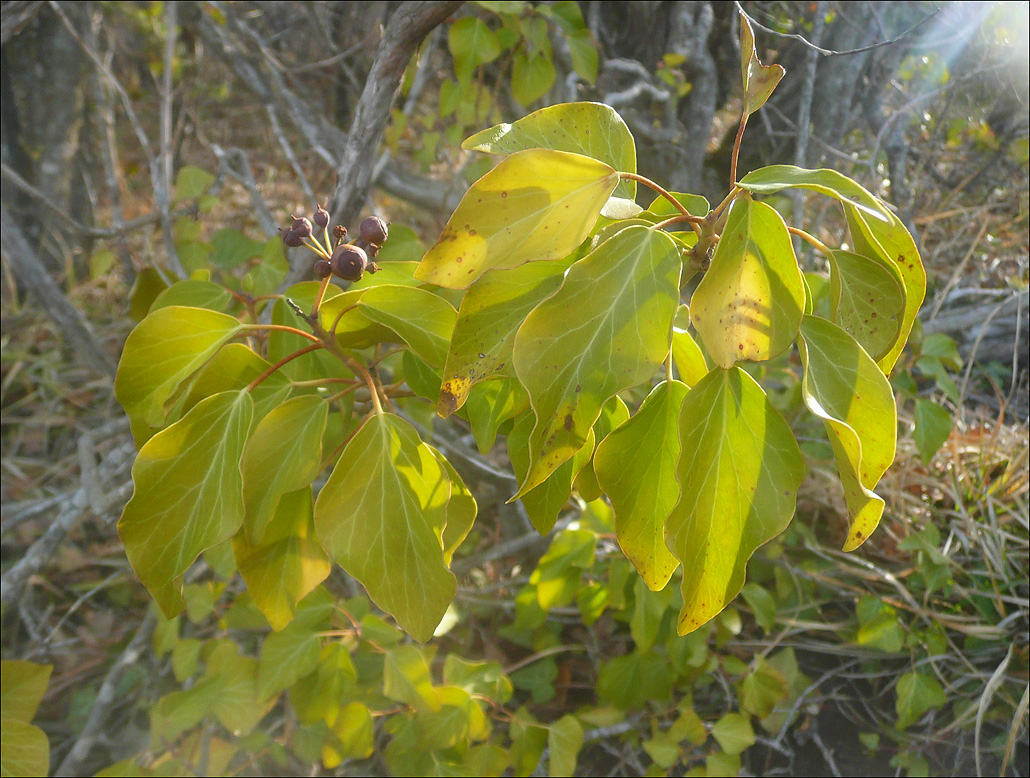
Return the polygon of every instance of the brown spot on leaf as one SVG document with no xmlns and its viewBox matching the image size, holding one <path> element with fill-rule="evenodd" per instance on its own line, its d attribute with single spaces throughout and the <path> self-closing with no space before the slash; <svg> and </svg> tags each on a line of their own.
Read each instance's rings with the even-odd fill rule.
<svg viewBox="0 0 1030 778">
<path fill-rule="evenodd" d="M 566 414 L 563 425 L 566 431 L 571 431 L 573 426 L 573 419 L 571 414 Z"/>
</svg>

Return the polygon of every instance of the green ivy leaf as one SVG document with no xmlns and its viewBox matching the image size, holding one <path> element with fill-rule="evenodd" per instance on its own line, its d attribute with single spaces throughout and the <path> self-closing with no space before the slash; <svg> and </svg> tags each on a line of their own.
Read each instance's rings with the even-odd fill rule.
<svg viewBox="0 0 1030 778">
<path fill-rule="evenodd" d="M 285 364 L 278 372 L 294 381 L 312 380 L 327 377 L 351 377 L 351 373 L 344 367 L 340 360 L 323 349 L 303 355 Z M 293 333 L 279 330 L 273 330 L 268 333 L 267 358 L 274 363 L 292 353 L 311 344 L 309 340 Z M 283 297 L 293 300 L 304 311 L 310 313 L 320 282 L 303 282 L 289 288 Z M 283 298 L 276 300 L 272 306 L 271 324 L 303 328 L 303 323 Z M 330 284 L 325 293 L 325 301 L 331 300 L 343 293 L 337 286 Z M 323 317 L 323 326 L 332 325 L 332 318 L 327 323 Z"/>
<path fill-rule="evenodd" d="M 205 679 L 214 679 L 218 685 L 218 693 L 212 706 L 213 712 L 221 724 L 236 736 L 248 734 L 272 707 L 276 699 L 263 697 L 259 691 L 258 683 L 259 661 L 252 657 L 240 655 L 236 646 L 228 638 L 219 641 L 207 660 Z"/>
<path fill-rule="evenodd" d="M 906 673 L 899 678 L 897 685 L 896 711 L 898 715 L 897 728 L 903 730 L 915 723 L 928 711 L 944 707 L 948 700 L 943 688 L 935 677 L 915 671 Z"/>
<path fill-rule="evenodd" d="M 444 299 L 426 290 L 405 286 L 377 286 L 365 291 L 358 302 L 359 310 L 372 321 L 389 328 L 430 365 L 439 369 L 444 365 L 457 315 L 455 309 Z"/>
<path fill-rule="evenodd" d="M 879 259 L 847 251 L 833 251 L 832 255 L 830 287 L 832 316 L 834 321 L 853 337 L 875 360 L 886 355 L 897 341 L 905 309 L 905 290 L 899 273 L 894 265 Z"/>
<path fill-rule="evenodd" d="M 757 548 L 784 530 L 794 514 L 796 494 L 804 475 L 804 462 L 791 430 L 753 378 L 740 369 L 714 370 L 685 396 L 680 417 L 681 455 L 676 475 L 681 487 L 680 498 L 666 524 L 667 545 L 683 564 L 683 604 L 677 628 L 681 636 L 695 630 L 720 612 L 740 590 L 744 582 L 746 562 Z"/>
<path fill-rule="evenodd" d="M 442 539 L 450 490 L 448 475 L 430 448 L 420 441 L 412 426 L 392 414 L 376 415 L 366 421 L 347 445 L 315 504 L 315 526 L 319 538 L 328 555 L 364 585 L 373 601 L 396 618 L 400 626 L 421 642 L 430 638 L 456 592 L 456 580 L 446 566 Z"/>
<path fill-rule="evenodd" d="M 616 396 L 609 399 L 602 407 L 601 412 L 593 427 L 594 440 L 598 443 L 602 441 L 613 431 L 629 419 L 630 413 L 624 401 Z M 592 502 L 600 498 L 603 491 L 597 480 L 593 459 L 592 457 L 574 479 L 573 486 L 583 500 L 587 502 Z"/>
<path fill-rule="evenodd" d="M 467 660 L 454 653 L 448 653 L 444 661 L 443 678 L 445 684 L 462 687 L 471 694 L 483 696 L 499 705 L 503 705 L 511 698 L 513 690 L 511 681 L 504 673 L 501 664 L 493 661 L 482 661 L 478 662 Z"/>
<path fill-rule="evenodd" d="M 152 750 L 166 748 L 174 742 L 180 734 L 194 727 L 211 714 L 223 687 L 219 678 L 206 676 L 187 690 L 176 691 L 164 696 L 150 707 L 150 746 Z"/>
<path fill-rule="evenodd" d="M 583 745 L 584 737 L 583 729 L 577 720 L 571 715 L 566 715 L 548 727 L 548 746 L 550 754 L 549 769 L 549 776 L 553 778 L 575 775 L 578 754 Z"/>
<path fill-rule="evenodd" d="M 251 239 L 238 230 L 228 227 L 219 230 L 213 234 L 210 241 L 212 250 L 209 261 L 214 267 L 224 270 L 230 270 L 254 258 L 260 258 L 265 248 L 265 242 Z"/>
<path fill-rule="evenodd" d="M 345 646 L 337 641 L 322 647 L 315 672 L 304 677 L 291 688 L 289 696 L 290 702 L 300 721 L 305 724 L 313 724 L 320 721 L 331 725 L 337 720 L 340 710 L 350 696 L 357 678 L 357 672 Z"/>
<path fill-rule="evenodd" d="M 876 218 L 870 218 L 867 213 L 851 204 L 845 204 L 844 209 L 856 252 L 893 264 L 899 273 L 905 287 L 905 310 L 898 338 L 889 352 L 877 362 L 883 372 L 888 375 L 898 359 L 909 337 L 925 295 L 926 275 L 918 250 L 912 237 L 899 219 L 893 214 L 888 212 L 886 221 Z"/>
<path fill-rule="evenodd" d="M 611 660 L 603 664 L 597 682 L 597 694 L 600 699 L 623 709 L 639 708 L 650 702 L 661 702 L 669 699 L 676 676 L 669 665 L 666 656 L 653 652 L 634 651 L 628 654 Z"/>
<path fill-rule="evenodd" d="M 367 706 L 359 702 L 348 702 L 341 709 L 332 727 L 333 732 L 339 740 L 340 746 L 340 756 L 344 759 L 367 759 L 372 755 L 374 730 L 372 716 Z"/>
<path fill-rule="evenodd" d="M 314 536 L 313 505 L 310 485 L 280 496 L 270 522 L 266 525 L 260 542 L 250 543 L 245 532 L 237 533 L 232 542 L 233 553 L 240 572 L 255 603 L 274 630 L 281 630 L 291 622 L 299 602 L 329 576 L 331 567 L 328 557 Z"/>
<path fill-rule="evenodd" d="M 953 427 L 953 417 L 946 409 L 931 401 L 919 398 L 915 402 L 913 439 L 924 463 L 929 463 L 935 454 L 948 439 Z"/>
<path fill-rule="evenodd" d="M 242 278 L 240 284 L 242 289 L 252 295 L 257 296 L 266 295 L 274 293 L 285 278 L 289 270 L 289 265 L 286 258 L 283 242 L 278 235 L 265 242 L 259 259 Z"/>
<path fill-rule="evenodd" d="M 437 410 L 441 416 L 446 417 L 464 405 L 473 386 L 484 379 L 500 374 L 512 375 L 512 349 L 516 333 L 529 312 L 558 289 L 571 262 L 570 259 L 550 262 L 532 262 L 513 269 L 493 270 L 486 273 L 470 286 L 460 305 L 450 342 Z"/>
<path fill-rule="evenodd" d="M 0 664 L 0 709 L 3 719 L 19 721 L 26 723 L 31 722 L 46 692 L 53 665 L 44 665 L 21 660 L 3 660 Z"/>
<path fill-rule="evenodd" d="M 766 634 L 770 634 L 776 624 L 777 612 L 776 602 L 773 597 L 767 590 L 757 583 L 749 582 L 742 588 L 741 593 L 751 610 L 757 623 L 761 626 Z"/>
<path fill-rule="evenodd" d="M 722 368 L 730 368 L 737 360 L 763 361 L 773 358 L 788 348 L 797 334 L 804 308 L 804 290 L 802 277 L 783 218 L 769 205 L 742 199 L 734 203 L 709 269 L 693 294 L 690 307 L 691 320 L 713 361 Z"/>
<path fill-rule="evenodd" d="M 542 482 L 520 496 L 531 523 L 542 535 L 550 532 L 557 520 L 559 513 L 566 505 L 571 495 L 573 481 L 590 459 L 594 448 L 593 430 L 591 429 L 583 446 L 571 459 L 563 463 Z M 508 455 L 517 478 L 525 478 L 530 466 L 529 440 L 534 426 L 533 414 L 526 411 L 515 423 L 507 438 Z"/>
<path fill-rule="evenodd" d="M 711 734 L 726 754 L 733 755 L 739 754 L 755 743 L 755 735 L 749 717 L 740 713 L 726 713 L 713 725 Z"/>
<path fill-rule="evenodd" d="M 411 644 L 402 644 L 391 648 L 386 654 L 383 672 L 383 694 L 389 698 L 410 705 L 420 711 L 440 711 L 441 701 L 437 690 L 433 686 L 428 667 L 420 650 Z"/>
<path fill-rule="evenodd" d="M 446 509 L 446 523 L 442 537 L 444 548 L 444 560 L 446 565 L 450 566 L 453 555 L 462 542 L 470 532 L 477 514 L 478 508 L 475 498 L 451 463 L 439 452 L 439 451 L 429 446 L 446 472 L 450 483 L 450 495 Z"/>
<path fill-rule="evenodd" d="M 153 437 L 142 447 L 132 468 L 134 492 L 119 521 L 118 530 L 133 568 L 168 618 L 181 612 L 184 606 L 180 595 L 183 575 L 201 552 L 230 538 L 241 527 L 244 511 L 240 466 L 253 412 L 253 401 L 247 392 L 222 392 L 200 402 L 182 419 Z"/>
<path fill-rule="evenodd" d="M 748 116 L 755 112 L 767 101 L 786 72 L 782 65 L 763 65 L 757 57 L 752 29 L 747 17 L 741 12 L 740 17 L 740 39 L 742 78 L 744 93 L 744 113 Z"/>
<path fill-rule="evenodd" d="M 578 75 L 587 83 L 593 85 L 596 81 L 598 73 L 598 45 L 589 29 L 581 29 L 566 33 L 565 37 L 568 45 L 573 68 Z"/>
<path fill-rule="evenodd" d="M 581 155 L 543 149 L 528 149 L 511 155 L 470 187 L 445 227 L 438 241 L 423 258 L 415 276 L 418 280 L 450 288 L 465 288 L 490 268 L 514 268 L 526 262 L 558 259 L 571 253 L 589 233 L 599 212 L 619 181 L 618 173 L 606 164 Z"/>
<path fill-rule="evenodd" d="M 805 371 L 802 387 L 805 403 L 813 413 L 824 421 L 835 456 L 851 518 L 851 526 L 843 550 L 850 551 L 862 544 L 878 525 L 885 502 L 871 490 L 894 459 L 896 440 L 896 409 L 890 384 L 872 359 L 853 338 L 832 322 L 813 316 L 805 316 L 799 346 Z"/>
<path fill-rule="evenodd" d="M 233 303 L 230 293 L 223 287 L 207 280 L 191 279 L 186 279 L 178 281 L 162 291 L 156 298 L 150 308 L 150 312 L 170 306 L 180 306 L 205 309 L 225 313 L 229 311 Z"/>
<path fill-rule="evenodd" d="M 838 200 L 844 204 L 846 210 L 851 206 L 872 217 L 876 221 L 887 224 L 891 218 L 890 210 L 877 198 L 855 181 L 832 169 L 806 169 L 790 165 L 772 165 L 753 171 L 742 178 L 736 186 L 757 194 L 774 194 L 788 188 L 801 188 L 811 190 Z"/>
<path fill-rule="evenodd" d="M 646 381 L 668 355 L 672 319 L 678 303 L 680 262 L 675 242 L 664 233 L 635 225 L 615 235 L 570 268 L 560 289 L 531 312 L 516 335 L 513 354 L 516 373 L 529 394 L 536 421 L 530 440 L 530 469 L 519 487 L 518 497 L 535 487 L 582 448 L 605 402 L 617 393 Z"/>
<path fill-rule="evenodd" d="M 620 115 L 611 107 L 600 103 L 576 102 L 555 105 L 540 109 L 512 123 L 502 123 L 471 136 L 462 143 L 463 149 L 507 155 L 533 148 L 542 148 L 579 154 L 598 160 L 621 172 L 636 173 L 636 156 L 633 136 Z M 619 181 L 615 189 L 616 196 L 632 199 L 636 192 L 636 183 L 631 180 Z"/>
<path fill-rule="evenodd" d="M 775 667 L 762 657 L 757 656 L 755 669 L 747 674 L 737 686 L 738 696 L 741 710 L 762 719 L 770 715 L 778 704 L 788 697 L 788 681 Z"/>
<path fill-rule="evenodd" d="M 316 606 L 302 609 L 298 617 L 279 631 L 266 636 L 262 644 L 258 674 L 258 690 L 261 698 L 267 698 L 292 686 L 301 678 L 316 670 L 320 655 L 320 643 L 319 632 L 331 608 Z"/>
<path fill-rule="evenodd" d="M 675 381 L 661 383 L 650 393 L 635 415 L 609 435 L 599 444 L 594 457 L 594 466 L 600 486 L 610 499 L 615 513 L 616 534 L 621 547 L 651 590 L 663 589 L 679 563 L 666 546 L 664 530 L 666 521 L 679 497 L 679 485 L 676 480 L 676 467 L 680 457 L 679 423 L 680 411 L 688 390 L 685 384 Z"/>
<path fill-rule="evenodd" d="M 468 16 L 457 20 L 450 26 L 448 34 L 448 47 L 454 59 L 454 68 L 460 84 L 469 86 L 473 73 L 478 66 L 492 61 L 500 55 L 501 49 L 494 32 L 480 19 L 473 16 Z"/>
<path fill-rule="evenodd" d="M 260 546 L 266 525 L 272 520 L 281 497 L 288 492 L 293 492 L 309 485 L 320 470 L 322 453 L 321 444 L 328 414 L 328 405 L 323 398 L 313 395 L 305 395 L 290 399 L 268 412 L 255 428 L 246 447 L 243 460 L 245 527 L 248 543 Z"/>
<path fill-rule="evenodd" d="M 221 348 L 201 369 L 192 380 L 189 389 L 182 401 L 181 414 L 186 413 L 204 399 L 220 392 L 243 390 L 255 379 L 271 367 L 270 363 L 263 359 L 247 346 L 241 343 L 229 343 Z M 251 428 L 269 411 L 283 401 L 290 391 L 289 381 L 277 371 L 269 376 L 250 392 L 254 405 Z"/>
<path fill-rule="evenodd" d="M 556 78 L 556 72 L 549 52 L 533 54 L 528 54 L 520 49 L 515 55 L 511 78 L 511 94 L 522 106 L 528 106 L 544 96 L 552 87 Z"/>
<path fill-rule="evenodd" d="M 194 373 L 224 344 L 241 330 L 241 323 L 232 316 L 198 308 L 171 306 L 157 310 L 150 314 L 129 334 L 120 360 L 115 382 L 115 396 L 130 416 L 137 416 L 150 426 L 158 426 L 164 421 L 164 406 L 181 383 Z"/>
<path fill-rule="evenodd" d="M 479 451 L 485 455 L 493 447 L 498 431 L 502 424 L 520 415 L 529 408 L 529 397 L 515 379 L 497 379 L 475 385 L 469 395 L 464 407 Z"/>
<path fill-rule="evenodd" d="M 186 165 L 179 170 L 174 184 L 172 198 L 173 202 L 178 202 L 197 199 L 206 193 L 215 180 L 215 176 L 200 168 L 190 165 Z"/>
</svg>

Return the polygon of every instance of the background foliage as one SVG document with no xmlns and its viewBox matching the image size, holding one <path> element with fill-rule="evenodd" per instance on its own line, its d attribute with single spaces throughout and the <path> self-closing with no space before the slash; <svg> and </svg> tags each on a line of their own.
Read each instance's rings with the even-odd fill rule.
<svg viewBox="0 0 1030 778">
<path fill-rule="evenodd" d="M 676 636 L 677 586 L 652 593 L 615 545 L 611 510 L 584 474 L 545 538 L 529 526 L 501 449 L 517 435 L 437 421 L 418 361 L 392 366 L 416 396 L 398 401 L 427 440 L 451 458 L 480 505 L 478 524 L 454 557 L 457 597 L 434 641 L 413 645 L 338 567 L 280 632 L 262 615 L 291 605 L 252 601 L 223 546 L 186 574 L 184 615 L 161 618 L 129 567 L 113 526 L 131 492 L 127 470 L 147 430 L 128 429 L 108 377 L 134 318 L 188 300 L 221 311 L 304 278 L 311 260 L 283 251 L 275 227 L 332 192 L 332 210 L 353 228 L 368 211 L 392 221 L 380 264 L 416 262 L 434 242 L 463 189 L 493 164 L 458 144 L 472 132 L 550 103 L 589 99 L 616 106 L 637 138 L 637 169 L 682 191 L 721 198 L 741 101 L 734 7 L 722 3 L 653 3 L 453 4 L 419 50 L 395 70 L 402 94 L 378 115 L 365 83 L 389 83 L 390 21 L 413 11 L 409 4 L 79 4 L 3 3 L 3 732 L 5 773 L 50 757 L 54 771 L 441 773 L 582 773 L 1025 772 L 1028 607 L 1026 374 L 1027 194 L 1026 5 L 748 4 L 763 61 L 783 63 L 788 75 L 745 135 L 741 172 L 777 162 L 840 168 L 892 203 L 918 240 L 931 284 L 913 340 L 892 377 L 900 408 L 899 453 L 882 486 L 887 505 L 882 530 L 856 554 L 842 555 L 847 515 L 822 427 L 803 413 L 799 365 L 785 361 L 768 370 L 774 402 L 800 437 L 809 470 L 793 527 L 757 553 L 741 597 L 708 627 L 683 638 Z M 777 201 L 817 235 L 842 234 L 843 221 L 813 197 Z M 303 537 L 285 499 L 261 538 Z M 254 371 L 239 351 L 228 350 L 218 373 Z M 690 347 L 681 338 L 673 344 L 680 375 L 690 374 Z M 801 35 L 827 51 L 866 50 L 827 56 L 778 33 Z M 168 268 L 194 279 L 171 288 Z M 51 287 L 23 266 L 32 257 Z M 273 323 L 291 314 L 272 306 Z M 352 393 L 360 411 L 371 398 Z"/>
</svg>

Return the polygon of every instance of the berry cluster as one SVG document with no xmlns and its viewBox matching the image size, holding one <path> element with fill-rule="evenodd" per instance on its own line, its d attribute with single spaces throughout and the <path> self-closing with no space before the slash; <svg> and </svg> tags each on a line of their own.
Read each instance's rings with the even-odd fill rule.
<svg viewBox="0 0 1030 778">
<path fill-rule="evenodd" d="M 388 226 L 379 216 L 370 216 L 361 221 L 359 238 L 352 243 L 346 243 L 347 229 L 337 224 L 333 229 L 334 243 L 329 240 L 329 213 L 320 205 L 310 219 L 302 216 L 293 216 L 293 223 L 287 230 L 280 229 L 284 244 L 290 247 L 306 246 L 320 257 L 314 264 L 314 274 L 322 280 L 332 274 L 346 281 L 359 281 L 365 272 L 374 273 L 380 269 L 374 260 L 388 236 Z M 314 231 L 317 225 L 324 237 L 324 246 L 320 243 Z"/>
</svg>

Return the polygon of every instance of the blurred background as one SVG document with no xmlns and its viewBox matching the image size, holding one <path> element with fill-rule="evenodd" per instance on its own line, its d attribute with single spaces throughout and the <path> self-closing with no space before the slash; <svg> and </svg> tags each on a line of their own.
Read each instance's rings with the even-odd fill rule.
<svg viewBox="0 0 1030 778">
<path fill-rule="evenodd" d="M 760 58 L 784 65 L 788 74 L 743 136 L 740 172 L 778 163 L 839 169 L 891 204 L 916 238 L 928 276 L 928 294 L 909 348 L 892 376 L 901 422 L 897 460 L 881 483 L 887 509 L 878 534 L 854 554 L 839 554 L 847 517 L 825 436 L 802 411 L 796 366 L 786 362 L 767 376 L 776 403 L 807 442 L 809 473 L 791 530 L 755 556 L 744 595 L 689 645 L 675 636 L 673 595 L 633 585 L 611 534 L 610 511 L 601 501 L 571 503 L 552 536 L 535 538 L 506 500 L 505 456 L 479 456 L 466 427 L 420 416 L 447 444 L 488 465 L 462 471 L 481 504 L 478 526 L 455 560 L 461 578 L 454 624 L 438 641 L 440 655 L 499 662 L 514 686 L 495 723 L 499 743 L 515 742 L 517 708 L 545 723 L 575 712 L 587 729 L 576 772 L 587 774 L 720 774 L 1027 774 L 1028 604 L 1028 332 L 1030 9 L 1026 3 L 841 2 L 487 2 L 443 4 L 440 23 L 405 41 L 405 13 L 416 19 L 424 4 L 388 2 L 14 2 L 3 2 L 0 98 L 2 169 L 2 528 L 4 657 L 55 664 L 37 722 L 50 738 L 51 766 L 70 774 L 136 757 L 135 768 L 168 765 L 147 738 L 150 705 L 189 681 L 177 669 L 121 548 L 114 525 L 131 490 L 132 439 L 111 388 L 124 337 L 171 281 L 200 272 L 246 293 L 273 291 L 310 276 L 310 254 L 280 251 L 277 228 L 322 202 L 351 230 L 370 212 L 391 222 L 391 250 L 379 261 L 420 259 L 469 185 L 494 163 L 459 146 L 473 132 L 551 104 L 588 99 L 613 105 L 636 136 L 639 172 L 674 190 L 723 199 L 741 104 L 738 7 L 752 19 Z M 376 730 L 376 754 L 336 766 L 295 744 L 296 714 L 282 705 L 261 724 L 264 741 L 235 745 L 226 772 L 399 773 L 411 765 L 385 753 L 388 726 Z M 840 245 L 846 224 L 829 200 L 797 193 L 768 201 L 825 243 Z M 226 621 L 235 580 L 229 574 L 192 613 L 181 634 L 197 641 L 243 628 Z M 684 699 L 708 729 L 741 712 L 754 721 L 750 742 L 694 741 L 680 728 Z M 520 603 L 551 576 L 568 582 L 564 595 L 529 613 Z M 585 528 L 593 534 L 586 563 L 559 544 Z M 804 244 L 798 248 L 805 270 L 825 270 Z M 185 775 L 198 764 L 169 746 Z"/>
</svg>

